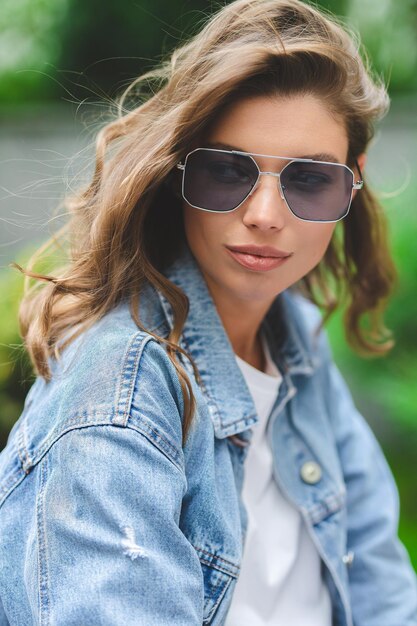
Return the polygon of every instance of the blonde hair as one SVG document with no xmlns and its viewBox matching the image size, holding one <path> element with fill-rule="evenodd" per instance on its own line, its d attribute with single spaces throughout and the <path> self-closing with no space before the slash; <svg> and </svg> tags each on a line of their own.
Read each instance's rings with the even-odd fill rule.
<svg viewBox="0 0 417 626">
<path fill-rule="evenodd" d="M 95 170 L 89 187 L 65 200 L 71 217 L 66 226 L 33 257 L 24 273 L 42 282 L 31 286 L 27 283 L 20 311 L 21 331 L 37 374 L 49 379 L 48 357 L 58 357 L 67 344 L 124 299 L 128 298 L 132 316 L 139 328 L 143 328 L 139 317 L 141 288 L 146 281 L 164 294 L 172 306 L 174 323 L 168 338 L 154 335 L 164 345 L 178 373 L 185 400 L 183 438 L 185 442 L 195 408 L 195 401 L 188 376 L 177 355 L 181 352 L 190 358 L 198 380 L 198 372 L 191 358 L 178 344 L 188 310 L 188 297 L 162 274 L 162 270 L 176 257 L 184 239 L 181 202 L 173 190 L 173 172 L 191 144 L 199 140 L 227 104 L 246 96 L 308 94 L 318 95 L 345 124 L 349 141 L 349 163 L 365 150 L 372 136 L 373 122 L 387 112 L 388 96 L 382 83 L 372 78 L 367 62 L 360 57 L 357 38 L 331 16 L 299 0 L 237 0 L 218 11 L 192 39 L 174 51 L 168 60 L 153 71 L 138 78 L 121 97 L 118 117 L 101 129 L 96 140 Z M 383 307 L 392 287 L 396 273 L 388 250 L 386 226 L 380 205 L 366 185 L 355 198 L 349 214 L 341 224 L 344 233 L 335 234 L 320 264 L 299 282 L 298 287 L 325 310 L 327 316 L 343 301 L 348 302 L 344 319 L 348 342 L 359 351 L 381 355 L 392 346 L 382 322 Z M 68 261 L 52 276 L 34 271 L 34 263 L 57 241 L 68 245 Z M 140 103 L 130 111 L 123 111 L 126 103 L 139 89 Z M 365 314 L 370 315 L 371 325 L 368 332 L 359 324 Z M 148 95 L 140 95 L 144 87 L 148 88 Z"/>
</svg>

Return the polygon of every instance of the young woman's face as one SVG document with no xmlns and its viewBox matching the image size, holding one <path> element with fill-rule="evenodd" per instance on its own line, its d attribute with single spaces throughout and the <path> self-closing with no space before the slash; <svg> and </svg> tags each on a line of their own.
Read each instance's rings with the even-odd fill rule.
<svg viewBox="0 0 417 626">
<path fill-rule="evenodd" d="M 184 224 L 188 244 L 202 271 L 214 299 L 225 298 L 240 301 L 261 301 L 266 305 L 272 302 L 276 295 L 300 279 L 316 266 L 322 258 L 333 234 L 335 223 L 304 222 L 292 214 L 281 197 L 277 177 L 261 176 L 255 191 L 234 211 L 226 213 L 212 213 L 198 209 L 183 201 Z M 308 95 L 283 99 L 278 97 L 257 97 L 243 100 L 230 106 L 212 127 L 202 147 L 233 149 L 254 153 L 279 156 L 298 157 L 309 155 L 326 155 L 322 160 L 347 163 L 348 141 L 345 129 L 328 111 L 318 98 Z M 270 246 L 287 255 L 286 259 L 272 263 L 265 262 L 266 268 L 251 264 L 251 257 L 231 252 L 230 248 L 247 245 Z M 279 172 L 288 161 L 263 157 L 255 157 L 261 171 Z"/>
</svg>

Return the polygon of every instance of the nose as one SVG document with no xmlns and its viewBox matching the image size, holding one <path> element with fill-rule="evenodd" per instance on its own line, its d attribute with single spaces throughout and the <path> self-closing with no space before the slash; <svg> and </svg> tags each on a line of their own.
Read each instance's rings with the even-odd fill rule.
<svg viewBox="0 0 417 626">
<path fill-rule="evenodd" d="M 282 229 L 286 224 L 289 214 L 282 191 L 279 178 L 281 174 L 273 172 L 262 172 L 256 184 L 244 204 L 245 210 L 243 218 L 243 222 L 248 226 L 256 227 L 262 230 L 268 230 L 272 228 L 278 230 Z"/>
</svg>

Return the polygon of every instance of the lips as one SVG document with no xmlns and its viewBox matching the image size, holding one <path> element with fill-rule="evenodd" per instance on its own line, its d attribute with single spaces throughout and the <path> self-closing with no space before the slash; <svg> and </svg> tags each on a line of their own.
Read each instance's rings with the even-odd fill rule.
<svg viewBox="0 0 417 626">
<path fill-rule="evenodd" d="M 244 254 L 260 256 L 260 257 L 279 258 L 287 257 L 291 255 L 291 253 L 280 250 L 271 246 L 261 246 L 250 244 L 252 245 L 232 246 L 225 246 L 233 252 L 236 252 Z"/>
<path fill-rule="evenodd" d="M 292 254 L 277 249 L 270 246 L 264 246 L 246 245 L 244 246 L 226 246 L 227 251 L 234 259 L 237 263 L 247 269 L 258 272 L 263 272 L 272 270 L 283 264 Z"/>
</svg>

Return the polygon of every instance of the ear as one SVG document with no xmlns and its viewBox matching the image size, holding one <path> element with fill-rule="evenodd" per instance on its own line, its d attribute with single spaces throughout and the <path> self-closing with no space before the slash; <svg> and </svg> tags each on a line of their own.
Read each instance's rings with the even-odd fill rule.
<svg viewBox="0 0 417 626">
<path fill-rule="evenodd" d="M 355 164 L 352 169 L 353 169 L 355 176 L 355 181 L 357 181 L 361 179 L 361 175 L 362 173 L 362 178 L 364 175 L 364 171 L 367 159 L 367 155 L 366 153 L 362 153 L 356 158 L 356 162 L 358 163 L 361 173 L 358 171 L 358 169 Z M 354 199 L 358 190 L 354 189 L 356 190 L 353 190 L 353 194 L 352 199 Z"/>
</svg>

